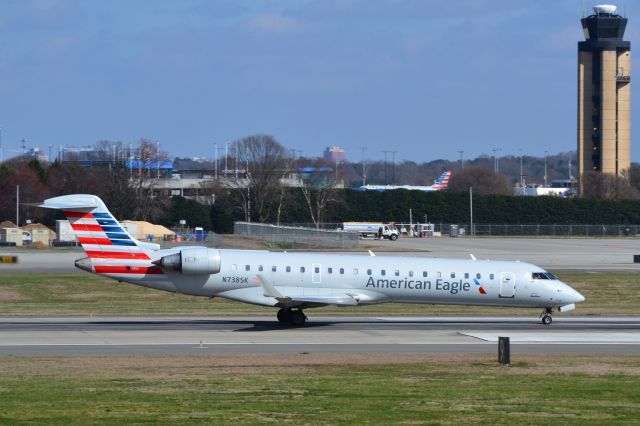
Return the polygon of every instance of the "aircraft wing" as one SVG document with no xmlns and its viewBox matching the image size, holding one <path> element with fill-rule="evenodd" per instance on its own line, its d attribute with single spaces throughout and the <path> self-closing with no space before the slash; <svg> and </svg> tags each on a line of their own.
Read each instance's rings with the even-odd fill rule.
<svg viewBox="0 0 640 426">
<path fill-rule="evenodd" d="M 358 300 L 352 296 L 347 294 L 314 296 L 310 295 L 284 295 L 277 290 L 272 284 L 261 275 L 257 275 L 256 277 L 262 287 L 264 297 L 270 297 L 274 298 L 282 305 L 293 307 L 307 304 L 320 305 L 354 306 L 358 304 Z"/>
<path fill-rule="evenodd" d="M 296 305 L 301 304 L 319 304 L 326 305 L 349 306 L 354 306 L 358 304 L 358 301 L 351 296 L 346 294 L 342 295 L 330 296 L 288 296 L 283 299 L 281 303 Z"/>
</svg>

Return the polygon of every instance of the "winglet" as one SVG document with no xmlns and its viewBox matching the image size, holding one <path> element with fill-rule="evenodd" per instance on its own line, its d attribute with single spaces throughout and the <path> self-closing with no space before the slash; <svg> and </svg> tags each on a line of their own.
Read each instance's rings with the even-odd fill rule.
<svg viewBox="0 0 640 426">
<path fill-rule="evenodd" d="M 370 250 L 368 250 L 368 251 L 370 255 L 370 256 L 375 257 L 376 255 Z"/>
<path fill-rule="evenodd" d="M 276 290 L 262 275 L 258 274 L 256 276 L 262 287 L 263 291 L 263 295 L 266 297 L 272 297 L 278 299 L 283 299 L 284 297 L 281 293 Z"/>
<path fill-rule="evenodd" d="M 477 260 L 477 259 L 474 255 L 470 253 L 470 256 L 472 260 Z"/>
</svg>

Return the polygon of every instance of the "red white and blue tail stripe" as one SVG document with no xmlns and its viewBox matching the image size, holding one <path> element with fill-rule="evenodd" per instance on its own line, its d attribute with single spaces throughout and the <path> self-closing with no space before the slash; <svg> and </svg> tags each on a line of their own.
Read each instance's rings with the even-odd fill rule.
<svg viewBox="0 0 640 426">
<path fill-rule="evenodd" d="M 451 171 L 444 171 L 440 176 L 434 183 L 434 184 L 431 189 L 438 190 L 442 190 L 447 188 L 451 174 Z"/>
<path fill-rule="evenodd" d="M 92 271 L 101 274 L 123 274 L 127 276 L 135 275 L 162 274 L 161 269 L 151 263 L 153 259 L 153 250 L 143 247 L 141 243 L 131 236 L 111 214 L 98 196 L 84 194 L 57 197 L 46 200 L 40 207 L 62 210 L 91 262 Z"/>
</svg>

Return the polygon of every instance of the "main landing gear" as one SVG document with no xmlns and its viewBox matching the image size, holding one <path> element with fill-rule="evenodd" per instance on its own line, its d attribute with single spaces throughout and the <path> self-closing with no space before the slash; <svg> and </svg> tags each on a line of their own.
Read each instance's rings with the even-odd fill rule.
<svg viewBox="0 0 640 426">
<path fill-rule="evenodd" d="M 552 308 L 545 308 L 545 309 L 541 315 L 541 321 L 543 325 L 550 325 L 552 322 L 552 315 L 551 317 L 552 312 Z"/>
<path fill-rule="evenodd" d="M 307 319 L 306 315 L 303 313 L 302 309 L 293 310 L 290 308 L 280 308 L 277 314 L 278 321 L 284 323 L 289 323 L 295 326 L 300 326 L 304 325 Z"/>
</svg>

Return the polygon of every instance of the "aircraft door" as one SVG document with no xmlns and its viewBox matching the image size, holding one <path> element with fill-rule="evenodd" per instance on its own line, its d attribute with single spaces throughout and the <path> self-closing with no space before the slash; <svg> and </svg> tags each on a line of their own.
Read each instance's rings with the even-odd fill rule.
<svg viewBox="0 0 640 426">
<path fill-rule="evenodd" d="M 320 284 L 321 282 L 321 264 L 314 264 L 316 263 L 312 264 L 312 283 L 315 284 Z"/>
<path fill-rule="evenodd" d="M 500 292 L 499 296 L 503 298 L 514 298 L 515 294 L 515 274 L 511 272 L 501 272 L 501 279 Z"/>
</svg>

